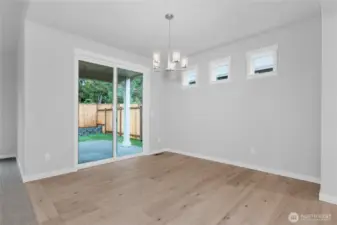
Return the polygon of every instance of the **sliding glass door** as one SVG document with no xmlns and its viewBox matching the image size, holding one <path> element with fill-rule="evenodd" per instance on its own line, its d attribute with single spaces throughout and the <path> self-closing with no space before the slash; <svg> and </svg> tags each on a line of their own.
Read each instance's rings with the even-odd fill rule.
<svg viewBox="0 0 337 225">
<path fill-rule="evenodd" d="M 90 163 L 113 158 L 113 101 L 114 97 L 113 84 L 113 68 L 83 61 L 79 61 L 78 105 L 78 164 Z"/>
<path fill-rule="evenodd" d="M 125 157 L 142 153 L 143 149 L 143 118 L 143 108 L 142 104 L 143 100 L 143 74 L 129 70 L 106 66 L 83 61 L 79 61 L 78 106 L 78 164 L 94 163 L 100 161 L 109 160 L 115 157 Z"/>
<path fill-rule="evenodd" d="M 116 150 L 117 157 L 123 157 L 137 154 L 142 153 L 142 146 L 143 148 L 142 139 L 142 117 L 143 85 L 143 75 L 139 73 L 130 70 L 122 69 L 117 69 L 117 108 L 116 113 L 117 125 L 116 130 L 117 128 L 117 152 Z"/>
</svg>

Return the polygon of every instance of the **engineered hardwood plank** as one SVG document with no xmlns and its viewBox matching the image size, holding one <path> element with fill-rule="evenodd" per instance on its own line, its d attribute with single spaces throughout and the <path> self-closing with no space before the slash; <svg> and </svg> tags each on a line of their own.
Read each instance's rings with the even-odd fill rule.
<svg viewBox="0 0 337 225">
<path fill-rule="evenodd" d="M 118 162 L 87 169 L 75 173 L 33 182 L 27 185 L 40 225 L 170 225 L 282 225 L 291 224 L 288 219 L 289 213 L 294 212 L 301 214 L 331 214 L 331 221 L 300 221 L 296 224 L 325 224 L 330 225 L 337 224 L 337 206 L 319 201 L 318 197 L 319 185 L 311 183 L 229 165 L 194 158 L 172 153 L 165 153 L 157 156 L 146 156 Z M 39 202 L 42 198 L 44 202 Z"/>
<path fill-rule="evenodd" d="M 34 210 L 36 214 L 36 218 L 39 223 L 43 223 L 49 221 L 47 220 L 52 220 L 59 217 L 59 215 L 55 207 L 53 202 L 50 200 L 41 184 L 37 183 L 30 183 L 28 184 L 27 185 L 27 189 L 31 194 L 31 201 L 33 205 Z"/>
</svg>

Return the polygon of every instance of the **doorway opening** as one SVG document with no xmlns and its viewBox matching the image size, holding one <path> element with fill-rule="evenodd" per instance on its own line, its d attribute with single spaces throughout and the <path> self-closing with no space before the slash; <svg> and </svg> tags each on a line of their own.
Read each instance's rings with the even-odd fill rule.
<svg viewBox="0 0 337 225">
<path fill-rule="evenodd" d="M 77 164 L 85 164 L 110 160 L 116 158 L 120 158 L 139 154 L 143 153 L 143 74 L 125 69 L 111 67 L 80 60 L 78 62 L 78 160 Z M 116 75 L 113 71 L 117 71 Z"/>
</svg>

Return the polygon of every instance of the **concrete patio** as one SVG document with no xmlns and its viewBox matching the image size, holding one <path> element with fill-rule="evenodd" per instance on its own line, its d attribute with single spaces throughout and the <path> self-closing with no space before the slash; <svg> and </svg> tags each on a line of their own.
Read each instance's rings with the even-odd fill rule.
<svg viewBox="0 0 337 225">
<path fill-rule="evenodd" d="M 113 156 L 113 147 L 112 149 L 113 144 L 112 141 L 106 140 L 94 140 L 96 141 L 92 141 L 80 142 L 78 145 L 79 152 L 78 161 L 79 164 L 107 159 L 112 158 Z M 124 147 L 122 143 L 117 143 L 117 157 L 121 157 L 131 155 L 138 154 L 142 152 L 142 148 L 137 146 L 133 146 L 133 145 L 126 147 L 125 145 Z"/>
</svg>

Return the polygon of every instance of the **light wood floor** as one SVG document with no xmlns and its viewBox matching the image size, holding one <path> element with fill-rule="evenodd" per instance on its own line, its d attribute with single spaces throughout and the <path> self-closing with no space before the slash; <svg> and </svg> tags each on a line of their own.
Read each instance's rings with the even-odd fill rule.
<svg viewBox="0 0 337 225">
<path fill-rule="evenodd" d="M 320 224 L 333 225 L 337 224 L 337 206 L 318 201 L 319 185 L 246 169 L 170 153 L 166 153 L 158 156 L 147 156 L 113 163 L 80 171 L 76 173 L 26 184 L 36 213 L 38 223 L 45 225 L 162 225 L 222 225 L 226 224 L 237 225 L 270 225 L 291 224 L 288 219 L 289 212 L 296 212 L 300 214 L 331 214 L 331 220 L 327 222 L 307 221 L 300 221 L 295 224 L 304 224 L 309 225 Z"/>
</svg>

